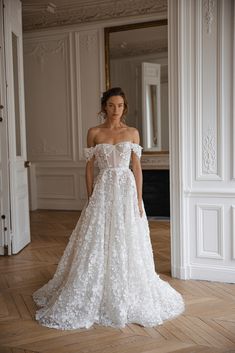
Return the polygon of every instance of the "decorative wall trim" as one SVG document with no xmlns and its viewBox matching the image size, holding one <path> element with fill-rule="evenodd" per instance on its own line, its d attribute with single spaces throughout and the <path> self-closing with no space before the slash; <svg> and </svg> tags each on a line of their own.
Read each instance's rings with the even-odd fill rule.
<svg viewBox="0 0 235 353">
<path fill-rule="evenodd" d="M 220 260 L 224 259 L 224 209 L 223 205 L 203 204 L 196 204 L 196 233 L 197 255 L 198 258 L 213 259 L 220 259 Z M 217 250 L 211 251 L 205 248 L 206 235 L 208 237 L 208 233 L 206 234 L 205 230 L 209 230 L 210 226 L 208 217 L 204 216 L 205 211 L 208 211 L 212 213 L 216 213 L 217 224 L 218 226 L 216 230 L 216 234 L 213 234 L 213 239 L 217 236 L 216 240 L 217 244 Z M 204 222 L 208 222 L 208 224 L 204 224 Z M 206 229 L 203 229 L 205 225 Z"/>
<path fill-rule="evenodd" d="M 206 22 L 207 32 L 209 34 L 211 34 L 211 29 L 213 21 L 214 23 L 215 17 L 213 16 L 215 16 L 214 12 L 215 8 L 215 0 L 204 0 L 203 6 L 204 18 L 205 24 Z"/>
<path fill-rule="evenodd" d="M 204 280 L 216 281 L 220 282 L 235 283 L 235 269 L 234 267 L 222 266 L 217 266 L 201 264 L 196 264 L 192 263 L 190 267 L 190 277 L 191 279 Z"/>
<path fill-rule="evenodd" d="M 233 205 L 231 206 L 232 216 L 232 228 L 231 232 L 232 240 L 232 259 L 235 260 L 235 205 Z"/>
<path fill-rule="evenodd" d="M 199 0 L 195 2 L 196 16 L 195 48 L 196 58 L 196 101 L 195 105 L 196 109 L 196 180 L 224 180 L 223 159 L 223 136 L 224 132 L 223 125 L 223 102 L 222 89 L 223 79 L 222 75 L 223 69 L 223 40 L 224 32 L 222 24 L 223 20 L 224 12 L 222 8 L 221 2 L 214 2 L 214 0 Z M 214 64 L 215 73 L 212 74 L 212 69 L 208 71 L 208 81 L 212 76 L 216 83 L 215 94 L 215 99 L 207 101 L 205 92 L 204 91 L 206 87 L 204 82 L 203 67 L 206 67 L 205 64 L 209 67 Z M 210 43 L 214 43 L 213 51 L 215 52 L 216 59 L 215 63 L 204 62 L 207 48 L 204 42 L 208 39 L 203 29 L 206 24 L 206 31 L 211 34 Z M 208 50 L 212 51 L 212 46 Z"/>
<path fill-rule="evenodd" d="M 211 26 L 211 34 L 207 33 L 207 27 L 203 21 L 202 10 L 203 0 L 192 1 L 184 0 L 175 0 L 168 3 L 169 43 L 169 80 L 170 156 L 171 226 L 171 262 L 172 276 L 187 279 L 197 279 L 226 282 L 235 282 L 235 269 L 231 260 L 235 245 L 231 243 L 234 238 L 234 229 L 232 237 L 231 224 L 235 222 L 234 208 L 231 215 L 230 208 L 235 198 L 235 184 L 231 183 L 232 167 L 232 158 L 235 160 L 231 153 L 231 141 L 234 137 L 231 129 L 232 113 L 231 109 L 233 96 L 231 95 L 232 81 L 231 77 L 232 63 L 232 48 L 231 37 L 234 5 L 232 0 L 215 1 L 214 16 Z"/>
<path fill-rule="evenodd" d="M 235 6 L 232 7 L 234 7 L 233 20 L 233 52 L 232 61 L 233 79 L 233 93 L 232 108 L 232 112 L 233 118 L 232 116 L 233 132 L 233 139 L 232 143 L 233 147 L 232 158 L 232 166 L 233 170 L 232 179 L 233 180 L 235 181 Z"/>
<path fill-rule="evenodd" d="M 54 55 L 55 60 L 59 60 L 64 75 L 63 94 L 65 114 L 66 123 L 64 123 L 65 129 L 63 133 L 63 139 L 64 143 L 59 143 L 55 140 L 49 138 L 44 135 L 43 131 L 47 129 L 46 125 L 50 124 L 50 121 L 44 121 L 44 127 L 40 128 L 40 133 L 35 131 L 39 116 L 35 117 L 30 101 L 30 84 L 31 84 L 30 77 L 27 76 L 28 72 L 25 67 L 26 87 L 29 91 L 26 94 L 26 108 L 30 107 L 27 112 L 28 127 L 32 133 L 27 135 L 28 143 L 28 153 L 31 160 L 36 162 L 41 161 L 75 161 L 77 157 L 77 148 L 75 145 L 76 135 L 77 115 L 75 111 L 75 99 L 74 95 L 75 77 L 74 73 L 75 67 L 73 59 L 74 55 L 74 33 L 58 33 L 56 34 L 49 34 L 43 37 L 30 38 L 26 38 L 24 42 L 24 47 L 25 63 L 28 59 L 34 70 L 29 72 L 34 75 L 34 81 L 41 75 L 45 80 L 46 76 L 45 70 L 49 68 L 44 65 L 49 65 L 45 59 L 50 59 L 50 55 Z M 44 111 L 48 114 L 47 108 L 39 107 L 42 115 Z M 42 94 L 45 107 L 46 105 L 46 96 Z M 40 62 L 40 72 L 35 70 Z"/>
<path fill-rule="evenodd" d="M 23 27 L 24 31 L 35 30 L 45 28 L 85 23 L 89 22 L 109 20 L 113 18 L 137 17 L 142 17 L 151 14 L 167 13 L 167 0 L 121 0 L 117 1 L 113 0 L 103 0 L 102 2 L 97 0 L 98 1 L 86 2 L 74 2 L 70 4 L 66 4 L 66 2 L 62 5 L 55 8 L 53 13 L 47 11 L 47 5 L 42 5 L 38 8 L 33 6 L 30 7 L 23 2 Z"/>
<path fill-rule="evenodd" d="M 77 176 L 75 172 L 73 173 L 66 173 L 60 174 L 58 171 L 58 174 L 54 174 L 50 172 L 46 173 L 38 173 L 36 177 L 37 178 L 38 190 L 38 199 L 46 199 L 55 200 L 55 201 L 59 199 L 66 200 L 75 200 L 77 197 L 77 189 L 76 184 Z M 47 188 L 49 179 L 53 181 L 53 185 L 55 186 L 55 190 L 58 185 L 58 192 L 53 192 L 49 193 L 48 191 L 44 192 L 41 190 L 40 192 L 40 184 L 42 189 L 43 189 L 43 183 Z M 65 189 L 66 184 L 68 184 L 68 183 L 72 184 L 72 194 L 68 193 L 61 193 L 61 191 Z M 61 184 L 58 184 L 58 182 L 59 178 L 64 185 L 64 188 L 60 188 Z"/>
<path fill-rule="evenodd" d="M 65 59 L 65 43 L 64 39 L 60 39 L 52 43 L 50 43 L 51 46 L 47 46 L 45 42 L 39 42 L 35 44 L 29 44 L 29 46 L 25 46 L 24 50 L 24 54 L 28 55 L 29 56 L 34 56 L 36 60 L 37 59 L 39 58 L 41 65 L 43 65 L 45 60 L 45 57 L 54 54 L 61 52 L 63 60 Z"/>
<path fill-rule="evenodd" d="M 203 155 L 203 172 L 207 174 L 215 174 L 216 172 L 216 144 L 215 140 L 216 140 L 215 132 L 212 128 L 208 128 L 207 132 L 203 137 L 202 153 Z"/>
<path fill-rule="evenodd" d="M 84 143 L 82 134 L 83 128 L 82 110 L 81 85 L 81 61 L 80 57 L 81 53 L 80 46 L 80 34 L 79 32 L 75 32 L 75 61 L 77 66 L 76 75 L 76 91 L 77 95 L 76 100 L 76 108 L 78 117 L 80 117 L 77 122 L 77 135 L 78 137 L 77 146 L 79 153 L 79 154 L 78 158 L 80 162 L 83 158 L 83 149 Z"/>
<path fill-rule="evenodd" d="M 184 184 L 184 165 L 186 150 L 184 147 L 184 122 L 187 115 L 184 109 L 187 101 L 188 103 L 188 90 L 184 90 L 185 86 L 185 79 L 184 75 L 187 64 L 185 61 L 185 50 L 188 27 L 186 24 L 188 18 L 186 2 L 176 0 L 168 2 L 168 29 L 169 47 L 168 51 L 169 55 L 169 144 L 170 150 L 169 154 L 170 160 L 170 190 L 171 200 L 170 204 L 171 224 L 171 272 L 173 277 L 188 279 L 190 274 L 188 270 L 189 258 L 188 233 L 186 221 L 187 216 L 183 192 Z"/>
<path fill-rule="evenodd" d="M 82 35 L 81 36 L 81 40 L 80 45 L 82 50 L 85 50 L 90 53 L 97 48 L 97 31 L 89 33 Z"/>
<path fill-rule="evenodd" d="M 82 117 L 78 121 L 78 140 L 79 160 L 83 160 L 83 147 L 86 146 L 86 137 L 88 128 L 97 125 L 98 121 L 97 115 L 100 108 L 100 75 L 99 71 L 100 67 L 100 59 L 99 55 L 100 49 L 100 37 L 98 29 L 94 29 L 85 31 L 75 32 L 75 54 L 77 66 L 77 91 L 78 95 L 77 100 L 77 104 L 78 116 Z"/>
<path fill-rule="evenodd" d="M 219 198 L 230 198 L 234 199 L 235 197 L 235 190 L 233 189 L 227 189 L 229 190 L 223 189 L 214 189 L 214 188 L 209 190 L 207 189 L 203 189 L 185 190 L 184 192 L 185 196 L 190 197 L 197 197 L 202 198 L 200 197 Z"/>
<path fill-rule="evenodd" d="M 45 156 L 53 156 L 51 157 L 60 156 L 65 156 L 66 154 L 66 150 L 59 148 L 57 148 L 48 143 L 45 139 L 39 138 L 37 142 L 35 147 L 32 146 L 31 151 L 30 151 L 33 156 L 41 156 L 43 155 L 45 160 Z"/>
</svg>

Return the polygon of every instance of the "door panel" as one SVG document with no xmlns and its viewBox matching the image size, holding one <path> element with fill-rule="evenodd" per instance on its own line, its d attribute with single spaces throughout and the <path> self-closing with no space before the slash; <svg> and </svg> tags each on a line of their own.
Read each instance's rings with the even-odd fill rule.
<svg viewBox="0 0 235 353">
<path fill-rule="evenodd" d="M 2 0 L 0 0 L 0 218 L 0 255 L 4 255 L 4 253 L 7 249 L 6 245 L 10 242 L 10 217 L 9 194 L 9 181 L 8 158 L 8 149 L 7 126 L 7 121 L 6 98 L 6 89 L 5 66 L 4 41 L 3 20 L 3 7 Z"/>
<path fill-rule="evenodd" d="M 10 167 L 11 212 L 12 220 L 12 250 L 9 246 L 9 253 L 17 253 L 26 245 L 30 242 L 29 212 L 28 193 L 28 173 L 24 163 L 27 160 L 26 149 L 25 113 L 24 92 L 23 58 L 22 39 L 21 2 L 18 0 L 4 1 L 4 34 L 5 44 L 6 66 L 7 88 L 7 104 L 9 127 L 9 145 Z"/>
</svg>

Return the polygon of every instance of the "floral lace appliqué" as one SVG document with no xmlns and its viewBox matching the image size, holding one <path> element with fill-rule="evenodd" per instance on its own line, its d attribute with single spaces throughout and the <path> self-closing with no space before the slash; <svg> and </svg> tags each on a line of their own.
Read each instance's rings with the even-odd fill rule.
<svg viewBox="0 0 235 353">
<path fill-rule="evenodd" d="M 80 217 L 72 233 L 52 279 L 32 295 L 39 308 L 36 313 L 36 318 L 43 326 L 65 330 L 90 327 L 95 323 L 106 326 L 123 327 L 129 323 L 135 323 L 148 327 L 159 325 L 165 320 L 176 316 L 184 311 L 184 302 L 180 294 L 166 282 L 160 279 L 155 268 L 147 218 L 144 210 L 141 218 L 139 211 L 135 178 L 129 167 L 132 150 L 140 159 L 142 147 L 129 141 L 115 145 L 101 144 L 85 149 L 85 156 L 89 161 L 94 155 L 100 170 L 95 180 L 92 194 L 88 202 L 83 209 Z"/>
</svg>

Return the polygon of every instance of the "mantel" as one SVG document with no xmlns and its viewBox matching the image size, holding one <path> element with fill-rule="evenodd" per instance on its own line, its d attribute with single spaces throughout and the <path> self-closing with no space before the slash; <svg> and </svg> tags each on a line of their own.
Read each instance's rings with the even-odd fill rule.
<svg viewBox="0 0 235 353">
<path fill-rule="evenodd" d="M 169 152 L 164 152 L 159 154 L 149 153 L 143 153 L 142 156 L 141 161 L 142 169 L 147 170 L 155 170 L 159 169 L 162 170 L 169 169 Z"/>
</svg>

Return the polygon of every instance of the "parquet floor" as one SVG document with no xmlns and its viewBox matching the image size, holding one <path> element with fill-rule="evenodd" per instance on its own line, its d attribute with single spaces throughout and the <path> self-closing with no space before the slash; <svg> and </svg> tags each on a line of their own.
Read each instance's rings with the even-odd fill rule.
<svg viewBox="0 0 235 353">
<path fill-rule="evenodd" d="M 235 352 L 235 285 L 200 281 L 183 281 L 170 278 L 169 221 L 150 221 L 152 241 L 157 270 L 162 279 L 169 281 L 172 286 L 182 293 L 186 303 L 186 312 L 181 316 L 154 328 L 145 328 L 132 324 L 122 329 L 117 329 L 95 326 L 88 330 L 83 329 L 68 331 L 61 331 L 40 326 L 34 319 L 36 307 L 31 296 L 32 292 L 41 286 L 50 279 L 54 272 L 59 259 L 78 218 L 79 212 L 49 211 L 36 211 L 31 213 L 31 221 L 32 243 L 14 257 L 0 257 L 0 353 L 34 353 L 38 352 L 49 353 L 163 353 L 171 352 L 190 353 L 230 353 Z"/>
</svg>

